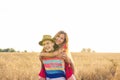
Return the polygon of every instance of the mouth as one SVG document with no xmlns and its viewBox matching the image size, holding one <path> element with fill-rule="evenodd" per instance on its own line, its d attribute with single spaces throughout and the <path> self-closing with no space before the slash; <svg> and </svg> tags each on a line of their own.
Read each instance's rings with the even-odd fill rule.
<svg viewBox="0 0 120 80">
<path fill-rule="evenodd" d="M 47 50 L 48 50 L 51 48 L 49 47 L 44 48 Z"/>
<path fill-rule="evenodd" d="M 48 52 L 52 50 L 50 47 L 46 47 L 45 50 L 46 51 Z"/>
<path fill-rule="evenodd" d="M 57 44 L 61 43 L 59 42 L 61 41 L 56 41 Z"/>
</svg>

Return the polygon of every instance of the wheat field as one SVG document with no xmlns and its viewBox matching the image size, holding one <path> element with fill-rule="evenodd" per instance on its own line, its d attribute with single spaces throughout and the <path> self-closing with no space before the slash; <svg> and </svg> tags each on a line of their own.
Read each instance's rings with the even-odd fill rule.
<svg viewBox="0 0 120 80">
<path fill-rule="evenodd" d="M 75 53 L 72 52 L 72 54 L 75 66 L 75 75 L 77 79 L 78 80 L 120 80 L 120 54 L 118 53 L 77 53 L 79 52 Z M 41 65 L 40 64 L 39 57 L 39 53 L 0 53 L 0 80 L 38 80 L 38 74 L 40 70 Z"/>
</svg>

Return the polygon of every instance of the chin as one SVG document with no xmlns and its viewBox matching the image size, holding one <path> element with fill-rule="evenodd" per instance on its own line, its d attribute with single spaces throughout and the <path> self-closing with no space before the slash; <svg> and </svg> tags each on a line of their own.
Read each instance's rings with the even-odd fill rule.
<svg viewBox="0 0 120 80">
<path fill-rule="evenodd" d="M 48 52 L 50 52 L 50 50 L 45 51 Z"/>
<path fill-rule="evenodd" d="M 55 44 L 59 45 L 61 43 L 58 42 Z"/>
</svg>

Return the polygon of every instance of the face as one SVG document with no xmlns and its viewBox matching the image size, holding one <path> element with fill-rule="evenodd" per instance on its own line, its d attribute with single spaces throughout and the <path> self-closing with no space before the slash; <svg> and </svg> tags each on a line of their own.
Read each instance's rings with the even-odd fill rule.
<svg viewBox="0 0 120 80">
<path fill-rule="evenodd" d="M 57 45 L 59 45 L 63 43 L 65 39 L 65 35 L 64 34 L 60 34 L 56 36 L 55 41 Z"/>
<path fill-rule="evenodd" d="M 49 52 L 54 50 L 54 46 L 53 48 L 54 44 L 53 42 L 49 40 L 46 40 L 44 41 L 43 41 L 42 45 L 43 43 L 43 48 L 45 52 Z"/>
</svg>

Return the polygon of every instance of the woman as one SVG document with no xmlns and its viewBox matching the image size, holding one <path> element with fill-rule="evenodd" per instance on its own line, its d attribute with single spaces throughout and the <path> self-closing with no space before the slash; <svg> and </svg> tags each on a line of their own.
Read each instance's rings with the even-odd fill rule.
<svg viewBox="0 0 120 80">
<path fill-rule="evenodd" d="M 55 38 L 53 38 L 57 46 L 59 46 L 57 51 L 54 52 L 54 55 L 48 54 L 46 54 L 42 53 L 40 57 L 41 60 L 41 56 L 54 57 L 58 57 L 63 58 L 65 62 L 65 66 L 66 78 L 68 80 L 76 80 L 74 74 L 74 68 L 73 61 L 71 55 L 68 51 L 68 38 L 67 33 L 64 32 L 64 31 L 60 31 L 53 37 Z M 41 69 L 41 70 L 39 74 L 39 76 L 42 78 L 39 80 L 44 80 L 45 76 L 46 76 L 45 71 L 43 65 Z M 58 56 L 59 53 L 60 53 L 62 54 Z"/>
</svg>

